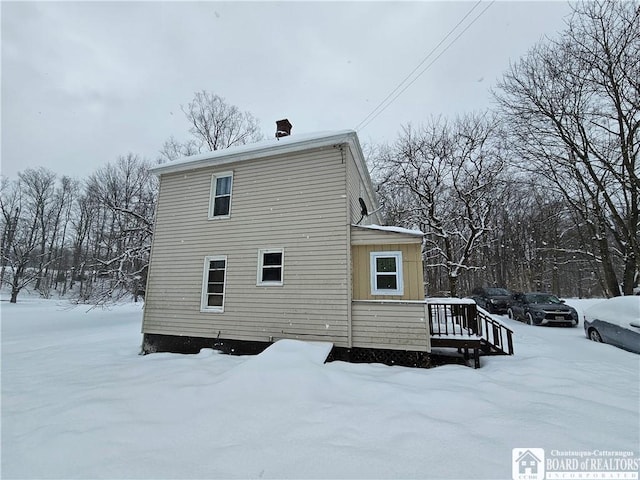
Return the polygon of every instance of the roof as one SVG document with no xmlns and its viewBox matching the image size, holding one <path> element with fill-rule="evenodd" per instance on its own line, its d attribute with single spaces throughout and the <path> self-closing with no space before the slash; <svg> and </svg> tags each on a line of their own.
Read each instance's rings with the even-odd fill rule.
<svg viewBox="0 0 640 480">
<path fill-rule="evenodd" d="M 354 227 L 366 229 L 376 230 L 404 234 L 422 237 L 424 234 L 421 230 L 412 230 L 400 227 L 394 226 L 384 226 L 373 224 L 370 225 L 351 225 Z"/>
<path fill-rule="evenodd" d="M 424 299 L 426 303 L 431 303 L 452 305 L 461 304 L 475 304 L 475 300 L 468 298 L 442 297 L 428 297 Z"/>
<path fill-rule="evenodd" d="M 518 462 L 522 460 L 523 458 L 528 457 L 534 457 L 532 458 L 539 462 L 542 461 L 529 450 L 527 450 L 521 454 L 516 460 Z"/>
<path fill-rule="evenodd" d="M 232 147 L 187 157 L 152 167 L 150 171 L 159 176 L 166 173 L 183 171 L 235 162 L 251 160 L 268 156 L 290 153 L 304 150 L 348 143 L 355 155 L 363 159 L 362 151 L 355 131 L 351 130 L 321 132 L 288 136 L 266 140 L 250 144 Z"/>
</svg>

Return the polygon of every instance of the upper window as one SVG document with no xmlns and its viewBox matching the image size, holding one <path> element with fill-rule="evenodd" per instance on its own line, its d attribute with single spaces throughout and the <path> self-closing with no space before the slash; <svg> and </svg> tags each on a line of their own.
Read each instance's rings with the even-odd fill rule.
<svg viewBox="0 0 640 480">
<path fill-rule="evenodd" d="M 372 295 L 403 295 L 402 251 L 392 251 L 390 252 L 371 252 L 370 256 L 371 274 L 371 291 Z"/>
<path fill-rule="evenodd" d="M 225 281 L 226 283 L 226 256 L 210 256 L 205 257 L 201 306 L 201 311 L 224 312 Z"/>
<path fill-rule="evenodd" d="M 209 219 L 220 218 L 228 218 L 230 214 L 232 191 L 233 173 L 229 172 L 215 175 L 212 176 L 211 191 L 210 197 L 209 214 Z"/>
<path fill-rule="evenodd" d="M 283 285 L 283 264 L 284 256 L 283 249 L 262 249 L 258 251 L 258 262 L 257 285 L 268 286 L 279 286 Z"/>
</svg>

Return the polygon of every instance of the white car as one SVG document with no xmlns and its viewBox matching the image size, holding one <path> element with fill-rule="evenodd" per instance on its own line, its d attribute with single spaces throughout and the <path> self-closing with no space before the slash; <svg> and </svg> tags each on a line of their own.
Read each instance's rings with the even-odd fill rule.
<svg viewBox="0 0 640 480">
<path fill-rule="evenodd" d="M 600 302 L 585 310 L 583 323 L 586 336 L 593 341 L 607 343 L 632 352 L 640 353 L 640 295 L 615 297 Z"/>
</svg>

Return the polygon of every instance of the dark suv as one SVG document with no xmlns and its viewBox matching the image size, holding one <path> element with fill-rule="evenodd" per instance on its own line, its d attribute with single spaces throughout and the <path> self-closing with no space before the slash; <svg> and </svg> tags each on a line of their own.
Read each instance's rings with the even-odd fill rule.
<svg viewBox="0 0 640 480">
<path fill-rule="evenodd" d="M 477 305 L 493 314 L 506 314 L 509 307 L 512 294 L 508 289 L 495 287 L 477 287 L 472 290 L 470 297 L 475 301 Z"/>
<path fill-rule="evenodd" d="M 558 325 L 575 327 L 578 323 L 578 315 L 575 309 L 567 305 L 555 295 L 539 292 L 532 292 L 530 293 L 520 293 L 514 294 L 513 299 L 508 311 L 509 318 L 516 320 L 522 321 L 530 325 Z"/>
</svg>

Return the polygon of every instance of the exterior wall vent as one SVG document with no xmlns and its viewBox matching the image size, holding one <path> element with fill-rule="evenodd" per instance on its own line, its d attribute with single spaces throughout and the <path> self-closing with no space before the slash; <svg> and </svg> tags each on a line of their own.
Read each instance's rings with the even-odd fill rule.
<svg viewBox="0 0 640 480">
<path fill-rule="evenodd" d="M 276 138 L 285 137 L 285 136 L 289 136 L 291 133 L 292 124 L 290 123 L 288 119 L 284 119 L 276 121 L 276 135 L 275 133 Z"/>
</svg>

